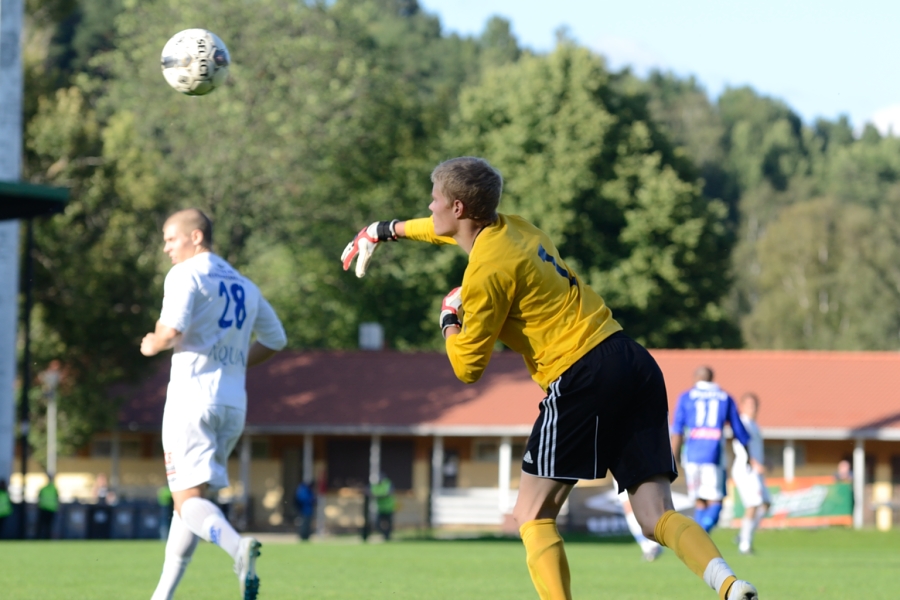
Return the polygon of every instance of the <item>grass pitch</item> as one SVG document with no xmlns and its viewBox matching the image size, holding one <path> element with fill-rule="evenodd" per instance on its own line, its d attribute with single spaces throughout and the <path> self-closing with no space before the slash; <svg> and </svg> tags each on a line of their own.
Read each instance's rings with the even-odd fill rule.
<svg viewBox="0 0 900 600">
<path fill-rule="evenodd" d="M 438 541 L 402 541 L 364 544 L 346 538 L 306 544 L 265 544 L 259 564 L 262 599 L 364 599 L 457 600 L 461 598 L 493 600 L 536 600 L 524 562 L 524 550 L 518 540 Z M 739 577 L 755 582 L 763 600 L 896 599 L 900 573 L 900 533 L 858 532 L 845 530 L 763 531 L 757 535 L 757 555 L 741 557 L 732 543 L 734 530 L 719 530 L 712 536 Z M 164 543 L 143 541 L 30 542 L 0 541 L 0 598 L 54 600 L 145 599 L 152 595 L 162 563 Z M 619 600 L 715 600 L 715 595 L 668 550 L 655 563 L 643 563 L 637 545 L 623 541 L 605 542 L 572 539 L 566 543 L 573 579 L 573 597 L 581 599 L 609 598 Z M 231 573 L 231 561 L 221 550 L 202 541 L 175 598 L 197 600 L 238 598 L 236 577 Z"/>
</svg>

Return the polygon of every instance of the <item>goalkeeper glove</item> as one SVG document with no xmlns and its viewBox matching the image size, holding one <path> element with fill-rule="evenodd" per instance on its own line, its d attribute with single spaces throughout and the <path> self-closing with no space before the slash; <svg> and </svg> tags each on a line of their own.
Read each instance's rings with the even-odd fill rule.
<svg viewBox="0 0 900 600">
<path fill-rule="evenodd" d="M 358 256 L 355 271 L 357 277 L 362 278 L 365 274 L 368 263 L 379 242 L 394 241 L 398 239 L 395 232 L 395 225 L 398 220 L 376 222 L 362 229 L 356 236 L 345 248 L 341 256 L 344 271 L 348 270 L 353 258 Z"/>
<path fill-rule="evenodd" d="M 461 287 L 457 287 L 444 297 L 441 307 L 440 322 L 443 335 L 447 328 L 452 326 L 461 327 L 461 322 L 458 313 L 462 305 L 461 296 Z"/>
</svg>

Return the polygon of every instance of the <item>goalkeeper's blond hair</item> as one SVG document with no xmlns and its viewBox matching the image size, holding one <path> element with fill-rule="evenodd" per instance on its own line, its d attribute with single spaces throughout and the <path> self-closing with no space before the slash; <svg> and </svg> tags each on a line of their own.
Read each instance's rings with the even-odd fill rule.
<svg viewBox="0 0 900 600">
<path fill-rule="evenodd" d="M 431 179 L 449 201 L 458 200 L 465 206 L 465 217 L 479 223 L 491 223 L 497 219 L 497 210 L 502 192 L 503 182 L 502 175 L 485 160 L 477 157 L 459 157 L 442 162 L 432 172 Z"/>
</svg>

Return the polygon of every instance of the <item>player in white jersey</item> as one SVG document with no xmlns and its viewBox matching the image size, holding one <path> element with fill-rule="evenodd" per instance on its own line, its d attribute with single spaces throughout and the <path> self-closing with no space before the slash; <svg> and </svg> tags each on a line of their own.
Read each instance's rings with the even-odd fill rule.
<svg viewBox="0 0 900 600">
<path fill-rule="evenodd" d="M 732 476 L 745 509 L 738 540 L 740 553 L 751 554 L 754 532 L 770 507 L 771 501 L 764 479 L 764 444 L 756 418 L 759 407 L 758 397 L 753 393 L 744 393 L 739 404 L 740 418 L 750 437 L 750 442 L 746 448 L 736 440 L 732 442 L 735 458 L 732 468 Z"/>
<path fill-rule="evenodd" d="M 245 386 L 246 369 L 267 360 L 286 345 L 285 332 L 275 312 L 252 282 L 211 251 L 212 225 L 208 217 L 195 208 L 174 213 L 163 226 L 164 248 L 174 265 L 166 276 L 162 311 L 154 331 L 143 338 L 140 352 L 149 357 L 169 348 L 174 349 L 162 427 L 162 435 L 166 472 L 174 503 L 174 514 L 166 546 L 164 569 L 152 600 L 170 600 L 201 537 L 221 547 L 233 558 L 242 599 L 256 599 L 260 582 L 254 566 L 261 545 L 253 537 L 240 537 L 215 504 L 203 497 L 207 489 L 217 490 L 228 485 L 227 460 L 243 430 L 247 402 Z M 251 346 L 251 335 L 257 335 Z"/>
</svg>

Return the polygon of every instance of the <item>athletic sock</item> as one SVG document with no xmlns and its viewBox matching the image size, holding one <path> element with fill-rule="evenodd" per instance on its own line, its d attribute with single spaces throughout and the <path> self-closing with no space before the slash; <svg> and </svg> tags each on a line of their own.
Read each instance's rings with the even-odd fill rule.
<svg viewBox="0 0 900 600">
<path fill-rule="evenodd" d="M 709 508 L 694 508 L 693 519 L 705 529 L 706 514 Z"/>
<path fill-rule="evenodd" d="M 762 506 L 757 507 L 754 517 L 753 522 L 753 529 L 754 533 L 759 527 L 762 521 L 766 515 L 766 510 L 764 509 L 764 505 L 760 505 Z"/>
<path fill-rule="evenodd" d="M 655 539 L 662 545 L 671 549 L 690 570 L 703 579 L 713 590 L 717 591 L 722 600 L 726 600 L 728 591 L 736 578 L 709 536 L 697 522 L 674 511 L 667 511 L 658 521 L 654 530 Z"/>
<path fill-rule="evenodd" d="M 741 522 L 741 527 L 739 537 L 739 546 L 742 548 L 750 548 L 752 545 L 753 532 L 755 528 L 755 519 L 744 516 Z"/>
<path fill-rule="evenodd" d="M 175 513 L 172 519 L 166 544 L 164 565 L 160 579 L 151 600 L 171 600 L 178 585 L 191 559 L 199 539 L 183 522 L 179 515 Z"/>
<path fill-rule="evenodd" d="M 704 512 L 703 520 L 700 524 L 708 534 L 718 523 L 722 508 L 721 503 L 711 503 Z"/>
<path fill-rule="evenodd" d="M 203 539 L 219 546 L 229 554 L 237 562 L 240 540 L 240 535 L 228 522 L 217 506 L 208 500 L 196 496 L 183 501 L 181 508 L 181 517 L 187 527 L 195 534 Z"/>
<path fill-rule="evenodd" d="M 650 540 L 643 535 L 642 529 L 633 512 L 629 512 L 624 515 L 629 529 L 632 535 L 641 548 L 642 552 L 646 554 L 653 551 L 656 547 L 657 543 Z"/>
<path fill-rule="evenodd" d="M 520 527 L 520 534 L 525 546 L 527 564 L 532 580 L 541 600 L 571 600 L 570 581 L 570 573 L 562 539 L 558 531 L 555 519 L 539 519 L 530 521 Z"/>
</svg>

